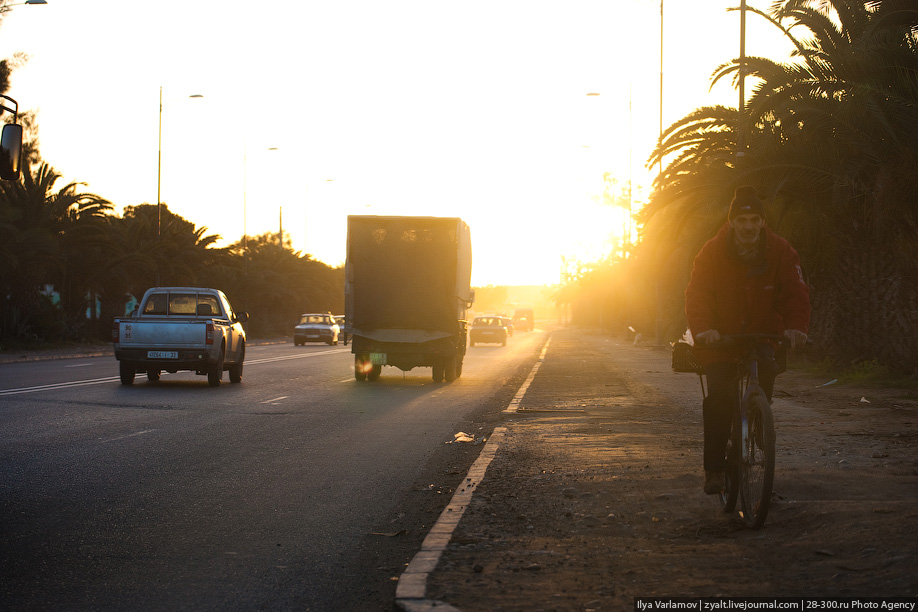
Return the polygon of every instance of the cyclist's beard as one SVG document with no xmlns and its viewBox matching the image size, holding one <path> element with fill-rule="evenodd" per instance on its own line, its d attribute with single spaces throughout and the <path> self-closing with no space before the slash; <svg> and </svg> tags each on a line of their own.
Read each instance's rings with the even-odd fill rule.
<svg viewBox="0 0 918 612">
<path fill-rule="evenodd" d="M 758 248 L 762 231 L 761 228 L 739 228 L 733 227 L 734 236 L 738 249 L 745 250 Z"/>
<path fill-rule="evenodd" d="M 746 242 L 740 241 L 738 235 L 735 239 L 735 243 L 737 255 L 741 261 L 750 264 L 755 261 L 761 242 L 759 235 L 754 242 Z"/>
</svg>

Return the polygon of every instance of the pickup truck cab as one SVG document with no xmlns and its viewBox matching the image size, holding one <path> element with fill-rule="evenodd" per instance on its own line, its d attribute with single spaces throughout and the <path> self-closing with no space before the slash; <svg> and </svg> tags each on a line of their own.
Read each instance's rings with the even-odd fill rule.
<svg viewBox="0 0 918 612">
<path fill-rule="evenodd" d="M 241 382 L 245 350 L 245 331 L 241 325 L 248 320 L 247 312 L 235 313 L 223 293 L 215 289 L 187 287 L 157 287 L 147 290 L 133 316 L 115 319 L 112 332 L 115 356 L 119 363 L 121 384 L 132 385 L 136 372 L 145 372 L 152 383 L 158 381 L 163 371 L 174 373 L 181 370 L 190 370 L 199 375 L 207 375 L 210 387 L 221 385 L 223 371 L 228 370 L 231 383 Z"/>
</svg>

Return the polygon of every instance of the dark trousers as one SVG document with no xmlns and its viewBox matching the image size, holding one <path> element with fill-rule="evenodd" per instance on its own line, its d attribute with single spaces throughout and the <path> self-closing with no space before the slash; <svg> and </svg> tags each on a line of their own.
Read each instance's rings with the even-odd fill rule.
<svg viewBox="0 0 918 612">
<path fill-rule="evenodd" d="M 713 363 L 705 367 L 708 394 L 703 403 L 704 452 L 703 457 L 705 471 L 724 471 L 726 445 L 729 438 L 732 418 L 738 408 L 738 380 L 740 376 L 737 363 L 733 362 Z M 770 345 L 759 345 L 757 349 L 758 355 L 758 381 L 770 401 L 778 369 L 774 357 L 774 348 Z"/>
</svg>

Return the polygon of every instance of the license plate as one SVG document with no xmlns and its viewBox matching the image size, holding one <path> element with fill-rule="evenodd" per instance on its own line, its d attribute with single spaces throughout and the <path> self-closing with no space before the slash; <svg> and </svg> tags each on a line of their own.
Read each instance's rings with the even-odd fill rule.
<svg viewBox="0 0 918 612">
<path fill-rule="evenodd" d="M 376 365 L 387 365 L 387 354 L 383 353 L 370 353 L 370 360 L 371 364 Z"/>
<path fill-rule="evenodd" d="M 148 351 L 147 356 L 148 359 L 178 359 L 178 355 L 177 351 Z"/>
<path fill-rule="evenodd" d="M 319 335 L 317 334 L 307 334 L 306 337 L 309 338 L 319 338 Z"/>
</svg>

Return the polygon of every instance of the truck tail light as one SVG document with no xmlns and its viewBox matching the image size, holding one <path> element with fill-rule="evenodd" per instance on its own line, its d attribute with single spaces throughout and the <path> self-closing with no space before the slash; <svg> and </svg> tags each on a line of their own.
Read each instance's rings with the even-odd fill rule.
<svg viewBox="0 0 918 612">
<path fill-rule="evenodd" d="M 113 343 L 119 343 L 119 323 L 116 319 L 113 324 L 112 331 L 112 337 L 111 339 Z"/>
<path fill-rule="evenodd" d="M 206 328 L 205 345 L 213 345 L 214 341 L 214 335 L 215 329 L 213 323 L 206 323 Z"/>
</svg>

